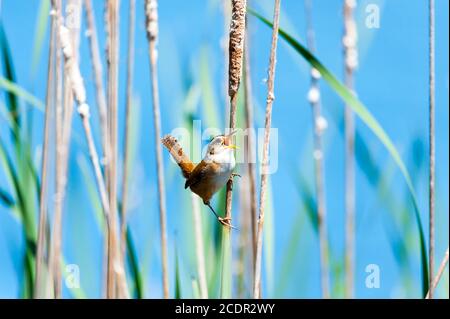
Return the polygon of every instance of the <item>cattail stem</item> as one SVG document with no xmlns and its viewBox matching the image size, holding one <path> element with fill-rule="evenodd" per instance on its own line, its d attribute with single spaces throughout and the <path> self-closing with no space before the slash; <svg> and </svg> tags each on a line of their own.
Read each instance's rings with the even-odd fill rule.
<svg viewBox="0 0 450 319">
<path fill-rule="evenodd" d="M 325 170 L 323 158 L 324 158 L 322 142 L 322 137 L 323 133 L 326 128 L 326 120 L 322 117 L 321 110 L 321 105 L 320 92 L 318 83 L 320 78 L 320 73 L 312 67 L 311 72 L 311 80 L 310 89 L 308 95 L 308 99 L 312 109 L 313 130 L 314 142 L 313 140 L 314 148 L 313 155 L 315 170 L 315 181 L 317 201 L 317 210 L 319 237 L 320 255 L 320 266 L 321 278 L 322 294 L 324 298 L 329 298 L 329 262 L 328 251 L 329 251 L 326 215 L 325 177 Z M 307 25 L 307 42 L 309 50 L 313 53 L 315 52 L 315 36 L 312 21 L 312 0 L 306 0 L 305 5 Z"/>
<path fill-rule="evenodd" d="M 90 51 L 90 55 L 92 62 L 94 81 L 96 92 L 96 100 L 99 112 L 100 123 L 102 138 L 103 155 L 105 158 L 109 158 L 107 154 L 108 142 L 107 106 L 104 87 L 102 78 L 103 76 L 102 64 L 101 62 L 95 18 L 91 0 L 85 0 L 85 9 L 87 25 L 87 33 Z"/>
<path fill-rule="evenodd" d="M 124 144 L 124 156 L 122 180 L 122 196 L 121 219 L 121 252 L 122 262 L 125 266 L 126 252 L 126 242 L 127 222 L 126 222 L 128 191 L 128 182 L 129 150 L 129 145 L 131 121 L 131 112 L 133 89 L 132 91 L 133 83 L 134 55 L 134 41 L 135 19 L 135 0 L 130 0 L 129 5 L 129 18 L 128 41 L 128 50 L 127 73 L 126 105 L 125 131 Z"/>
<path fill-rule="evenodd" d="M 354 135 L 355 128 L 353 112 L 350 107 L 346 104 L 344 117 L 345 125 L 345 201 L 346 220 L 345 261 L 345 271 L 346 277 L 345 294 L 347 298 L 352 298 L 354 294 L 354 280 L 355 238 L 354 230 L 355 210 L 355 170 L 354 147 Z M 358 61 L 356 44 L 357 40 L 357 35 L 356 24 L 353 17 L 353 11 L 356 6 L 356 0 L 344 0 L 344 34 L 343 39 L 345 66 L 344 81 L 347 87 L 352 91 L 354 87 L 353 72 L 357 68 Z"/>
<path fill-rule="evenodd" d="M 426 299 L 430 299 L 432 298 L 431 293 L 432 290 L 433 292 L 436 288 L 441 278 L 448 263 L 449 259 L 449 248 L 447 248 L 443 260 L 442 260 L 438 271 L 431 284 L 428 292 L 426 296 Z"/>
<path fill-rule="evenodd" d="M 263 155 L 261 171 L 261 184 L 259 208 L 258 229 L 257 227 L 256 257 L 253 288 L 253 296 L 255 299 L 261 297 L 261 279 L 263 231 L 264 222 L 268 174 L 267 176 L 270 137 L 272 110 L 273 102 L 275 98 L 274 93 L 274 85 L 277 47 L 280 10 L 280 0 L 275 0 L 274 8 L 272 37 L 270 55 L 268 76 L 267 85 L 266 114 L 265 112 L 265 129 L 264 136 Z"/>
<path fill-rule="evenodd" d="M 46 236 L 47 214 L 47 190 L 49 145 L 51 118 L 53 113 L 54 103 L 54 92 L 55 84 L 54 80 L 55 66 L 55 43 L 56 39 L 55 35 L 56 23 L 56 13 L 53 9 L 51 13 L 50 43 L 49 47 L 48 70 L 46 100 L 46 105 L 44 125 L 44 133 L 42 157 L 41 172 L 41 189 L 39 201 L 39 216 L 38 237 L 36 257 L 36 280 L 35 285 L 34 298 L 45 298 L 45 294 L 43 293 L 44 285 L 45 254 Z"/>
<path fill-rule="evenodd" d="M 165 299 L 169 298 L 168 262 L 167 261 L 167 241 L 166 218 L 165 188 L 164 171 L 162 156 L 162 150 L 160 141 L 161 133 L 161 127 L 160 110 L 157 69 L 157 53 L 156 44 L 158 37 L 158 21 L 157 0 L 145 0 L 146 25 L 147 37 L 149 44 L 149 51 L 152 97 L 153 106 L 154 137 L 157 167 L 159 205 L 161 246 L 163 295 Z"/>
<path fill-rule="evenodd" d="M 232 206 L 232 194 L 233 180 L 231 179 L 227 182 L 226 189 L 226 199 L 225 216 L 231 220 L 232 214 L 231 210 Z M 231 132 L 235 129 L 236 123 L 236 116 L 237 98 L 237 94 L 234 94 L 230 99 L 230 119 L 229 123 L 230 131 Z M 226 232 L 228 232 L 232 229 L 230 228 L 226 229 L 223 230 Z"/>
<path fill-rule="evenodd" d="M 429 298 L 433 299 L 434 288 L 433 286 L 434 268 L 435 260 L 434 262 L 435 246 L 435 38 L 435 13 L 434 0 L 429 0 Z"/>
<path fill-rule="evenodd" d="M 245 27 L 246 19 L 246 0 L 231 0 L 232 5 L 228 51 L 229 64 L 228 73 L 228 94 L 230 98 L 229 127 L 231 133 L 236 128 L 236 113 L 238 93 L 241 79 L 244 50 Z M 231 228 L 228 227 L 223 230 L 223 245 L 222 284 L 222 298 L 231 298 L 229 296 L 232 278 L 231 271 Z M 232 212 L 232 192 L 233 182 L 232 178 L 226 183 L 226 195 L 225 216 L 231 224 Z"/>
</svg>

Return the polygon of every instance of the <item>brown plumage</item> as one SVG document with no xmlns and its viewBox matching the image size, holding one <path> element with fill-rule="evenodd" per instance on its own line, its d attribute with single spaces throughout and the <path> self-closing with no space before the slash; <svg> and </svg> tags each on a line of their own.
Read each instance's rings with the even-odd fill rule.
<svg viewBox="0 0 450 319">
<path fill-rule="evenodd" d="M 183 175 L 186 179 L 185 188 L 189 188 L 202 199 L 204 204 L 208 206 L 222 224 L 231 227 L 227 218 L 220 217 L 214 210 L 210 204 L 210 200 L 215 193 L 226 184 L 227 181 L 235 175 L 232 171 L 235 165 L 234 155 L 233 151 L 236 147 L 231 144 L 231 134 L 226 136 L 222 135 L 215 137 L 208 146 L 207 152 L 203 160 L 196 166 L 185 153 L 176 138 L 170 135 L 165 136 L 161 140 L 162 144 L 166 147 L 181 169 Z"/>
<path fill-rule="evenodd" d="M 195 168 L 187 179 L 185 184 L 185 188 L 190 187 L 191 190 L 202 198 L 203 202 L 207 205 L 212 197 L 216 190 L 215 182 L 213 178 L 207 178 L 213 176 L 218 172 L 220 168 L 219 164 L 212 162 L 207 164 L 203 159 Z"/>
</svg>

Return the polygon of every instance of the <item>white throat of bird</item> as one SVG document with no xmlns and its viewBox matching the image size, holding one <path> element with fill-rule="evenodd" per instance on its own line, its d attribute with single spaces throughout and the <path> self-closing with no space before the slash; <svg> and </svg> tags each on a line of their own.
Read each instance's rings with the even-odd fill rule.
<svg viewBox="0 0 450 319">
<path fill-rule="evenodd" d="M 229 142 L 231 137 L 217 136 L 209 144 L 206 153 L 203 159 L 206 163 L 213 163 L 220 164 L 223 170 L 227 170 L 232 171 L 235 166 L 235 161 L 234 150 L 236 147 Z"/>
</svg>

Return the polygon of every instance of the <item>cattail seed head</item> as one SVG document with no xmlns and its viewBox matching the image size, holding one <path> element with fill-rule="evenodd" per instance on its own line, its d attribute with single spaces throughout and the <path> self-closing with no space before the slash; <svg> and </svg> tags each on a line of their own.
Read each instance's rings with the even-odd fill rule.
<svg viewBox="0 0 450 319">
<path fill-rule="evenodd" d="M 230 28 L 229 39 L 229 96 L 232 97 L 237 93 L 241 79 L 244 49 L 245 26 L 246 22 L 246 0 L 232 0 L 232 11 Z"/>
</svg>

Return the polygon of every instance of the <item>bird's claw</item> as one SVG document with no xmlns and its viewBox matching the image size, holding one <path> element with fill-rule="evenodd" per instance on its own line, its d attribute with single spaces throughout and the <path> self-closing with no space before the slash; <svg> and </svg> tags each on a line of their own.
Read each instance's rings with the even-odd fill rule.
<svg viewBox="0 0 450 319">
<path fill-rule="evenodd" d="M 231 225 L 231 217 L 220 217 L 219 215 L 218 220 L 222 225 L 223 225 L 237 230 L 237 228 Z"/>
</svg>

